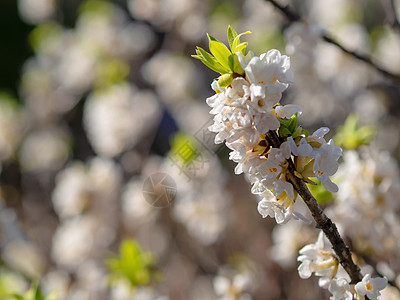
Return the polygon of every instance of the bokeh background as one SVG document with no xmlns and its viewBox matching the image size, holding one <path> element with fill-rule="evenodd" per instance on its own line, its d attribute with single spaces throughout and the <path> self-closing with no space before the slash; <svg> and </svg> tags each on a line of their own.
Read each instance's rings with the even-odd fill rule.
<svg viewBox="0 0 400 300">
<path fill-rule="evenodd" d="M 10 293 L 24 294 L 33 283 L 39 283 L 44 294 L 57 299 L 116 299 L 172 299 L 329 299 L 329 293 L 319 288 L 316 279 L 301 280 L 297 273 L 297 250 L 316 239 L 317 231 L 298 220 L 278 227 L 273 219 L 264 219 L 258 214 L 256 197 L 250 193 L 250 185 L 242 175 L 233 175 L 234 163 L 228 160 L 229 150 L 223 146 L 213 144 L 213 137 L 206 128 L 213 123 L 205 99 L 213 94 L 210 84 L 217 75 L 191 57 L 196 46 L 208 49 L 206 32 L 226 43 L 226 29 L 230 24 L 239 32 L 250 30 L 252 34 L 243 37 L 257 56 L 274 48 L 290 56 L 296 82 L 284 94 L 281 104 L 294 103 L 304 108 L 298 122 L 311 132 L 322 126 L 331 127 L 331 138 L 350 114 L 358 116 L 360 125 L 375 129 L 371 147 L 392 155 L 391 165 L 396 171 L 400 152 L 399 144 L 400 108 L 399 82 L 381 74 L 373 67 L 321 39 L 320 35 L 327 31 L 345 48 L 371 56 L 376 64 L 394 74 L 400 74 L 399 1 L 345 0 L 296 0 L 283 2 L 303 17 L 304 22 L 291 22 L 268 1 L 254 0 L 235 1 L 207 0 L 2 0 L 0 4 L 0 255 L 0 299 L 11 299 Z M 394 291 L 392 298 L 382 299 L 400 299 Z"/>
</svg>

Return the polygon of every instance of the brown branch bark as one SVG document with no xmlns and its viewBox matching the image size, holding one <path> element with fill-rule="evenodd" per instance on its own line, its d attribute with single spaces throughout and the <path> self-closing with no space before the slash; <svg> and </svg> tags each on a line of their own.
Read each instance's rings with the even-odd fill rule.
<svg viewBox="0 0 400 300">
<path fill-rule="evenodd" d="M 361 281 L 363 277 L 358 266 L 353 262 L 350 251 L 338 232 L 337 228 L 330 218 L 328 218 L 319 205 L 315 198 L 313 197 L 304 181 L 295 175 L 295 167 L 292 160 L 288 159 L 289 164 L 288 171 L 289 169 L 288 178 L 295 189 L 303 199 L 310 211 L 317 225 L 316 227 L 322 230 L 330 242 L 339 262 L 349 275 L 353 284 Z M 268 131 L 267 137 L 271 145 L 275 148 L 279 148 L 282 142 L 275 131 Z"/>
<path fill-rule="evenodd" d="M 374 59 L 367 54 L 351 50 L 345 47 L 336 40 L 328 33 L 325 33 L 320 36 L 324 41 L 331 44 L 335 46 L 345 53 L 367 64 L 389 79 L 396 83 L 400 83 L 400 74 L 394 74 L 388 71 L 374 61 Z M 290 9 L 289 5 L 283 5 L 279 4 L 276 0 L 265 0 L 271 3 L 274 7 L 281 11 L 289 21 L 291 23 L 298 21 L 305 21 L 299 14 Z"/>
</svg>

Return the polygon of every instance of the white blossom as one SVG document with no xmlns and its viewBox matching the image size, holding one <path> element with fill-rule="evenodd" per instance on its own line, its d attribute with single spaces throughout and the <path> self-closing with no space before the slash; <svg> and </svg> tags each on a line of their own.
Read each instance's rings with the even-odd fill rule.
<svg viewBox="0 0 400 300">
<path fill-rule="evenodd" d="M 348 281 L 344 278 L 340 278 L 336 279 L 332 279 L 330 283 L 328 288 L 332 295 L 329 300 L 351 300 L 353 299 L 353 295 L 350 291 L 350 286 Z"/>
<path fill-rule="evenodd" d="M 337 270 L 338 263 L 331 252 L 330 247 L 324 240 L 324 235 L 322 231 L 321 231 L 315 244 L 309 244 L 303 247 L 299 252 L 300 255 L 298 259 L 301 263 L 298 268 L 299 276 L 304 279 L 308 278 L 314 273 L 318 276 L 328 279 L 332 279 L 335 275 Z"/>
<path fill-rule="evenodd" d="M 355 289 L 358 294 L 362 296 L 367 296 L 369 299 L 374 300 L 378 299 L 380 295 L 380 291 L 385 288 L 388 282 L 388 280 L 384 277 L 371 278 L 371 274 L 366 274 L 363 278 L 361 282 L 359 282 L 355 285 Z"/>
</svg>

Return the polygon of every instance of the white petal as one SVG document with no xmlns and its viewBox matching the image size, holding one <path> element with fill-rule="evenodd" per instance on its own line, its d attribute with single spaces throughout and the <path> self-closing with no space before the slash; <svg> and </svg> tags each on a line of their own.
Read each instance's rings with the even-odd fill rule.
<svg viewBox="0 0 400 300">
<path fill-rule="evenodd" d="M 290 104 L 283 106 L 279 106 L 275 107 L 275 111 L 277 115 L 281 118 L 285 118 L 290 119 L 295 113 L 299 113 L 300 116 L 301 112 L 301 107 L 297 105 Z"/>
<path fill-rule="evenodd" d="M 381 290 L 385 288 L 387 286 L 388 282 L 387 278 L 385 277 L 381 278 L 383 277 L 379 277 L 372 279 L 373 283 L 375 289 Z"/>
<path fill-rule="evenodd" d="M 362 296 L 366 295 L 366 293 L 367 293 L 365 284 L 366 283 L 360 282 L 355 285 L 355 289 L 357 293 L 358 294 Z"/>
<path fill-rule="evenodd" d="M 267 218 L 265 217 L 269 216 L 273 218 L 275 215 L 275 213 L 273 209 L 273 203 L 269 201 L 265 200 L 261 200 L 258 204 L 257 211 L 261 214 L 263 218 Z"/>
<path fill-rule="evenodd" d="M 328 191 L 333 192 L 338 192 L 338 186 L 334 183 L 328 178 L 326 180 L 322 181 L 321 182 L 322 186 Z"/>
<path fill-rule="evenodd" d="M 310 260 L 306 260 L 298 267 L 298 271 L 300 278 L 305 279 L 309 278 L 311 276 L 312 272 L 310 269 L 310 265 L 311 261 Z"/>
<path fill-rule="evenodd" d="M 261 116 L 261 117 L 256 123 L 255 125 L 258 132 L 262 134 L 263 134 L 267 132 L 270 130 L 276 130 L 279 126 L 280 124 L 277 118 L 269 113 L 266 113 Z"/>
<path fill-rule="evenodd" d="M 251 84 L 250 88 L 251 96 L 252 94 L 252 99 L 257 98 L 265 98 L 265 86 L 261 84 Z"/>
</svg>

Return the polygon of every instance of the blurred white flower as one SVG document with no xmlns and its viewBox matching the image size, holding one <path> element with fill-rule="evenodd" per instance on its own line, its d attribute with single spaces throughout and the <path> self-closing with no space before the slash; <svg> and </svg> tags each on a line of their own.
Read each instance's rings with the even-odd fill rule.
<svg viewBox="0 0 400 300">
<path fill-rule="evenodd" d="M 143 194 L 143 181 L 139 178 L 132 178 L 125 186 L 122 195 L 122 211 L 124 219 L 126 224 L 130 225 L 134 225 L 143 221 L 151 219 L 156 212 L 152 206 L 144 199 Z"/>
<path fill-rule="evenodd" d="M 131 288 L 130 283 L 126 281 L 120 280 L 111 286 L 111 291 L 110 300 L 168 300 L 169 298 L 165 296 L 160 296 L 154 288 L 150 287 L 138 287 L 133 290 Z"/>
<path fill-rule="evenodd" d="M 304 246 L 314 240 L 316 235 L 314 230 L 304 223 L 300 222 L 289 222 L 279 226 L 275 226 L 272 233 L 273 245 L 270 249 L 269 253 L 269 257 L 275 261 L 284 268 L 290 268 L 296 265 L 296 259 L 298 255 L 298 251 Z M 295 209 L 299 209 L 299 201 L 296 200 Z"/>
<path fill-rule="evenodd" d="M 322 29 L 304 22 L 293 22 L 289 27 L 284 30 L 284 36 L 287 42 L 286 51 L 290 54 L 295 55 L 296 64 L 294 64 L 296 69 L 300 69 L 298 68 L 297 63 L 301 64 L 310 63 L 313 57 L 313 51 L 315 46 L 318 41 Z M 299 55 L 301 59 L 297 59 Z"/>
<path fill-rule="evenodd" d="M 70 154 L 70 136 L 67 131 L 60 127 L 55 127 L 51 128 L 46 128 L 31 132 L 24 140 L 21 146 L 19 156 L 20 163 L 23 169 L 24 170 L 33 172 L 37 171 L 56 170 L 60 168 L 67 160 Z"/>
<path fill-rule="evenodd" d="M 225 229 L 226 223 L 226 212 L 227 200 L 226 193 L 210 183 L 206 183 L 203 187 L 199 187 L 192 191 L 187 191 L 176 198 L 173 209 L 173 215 L 175 219 L 185 225 L 189 233 L 201 243 L 207 245 L 214 243 Z"/>
<path fill-rule="evenodd" d="M 72 108 L 79 99 L 77 96 L 72 94 L 65 90 L 61 89 L 59 84 L 56 79 L 57 77 L 52 73 L 56 72 L 55 68 L 52 64 L 50 59 L 46 56 L 38 55 L 38 57 L 29 60 L 25 62 L 23 70 L 23 75 L 20 89 L 27 108 L 27 111 L 33 120 L 46 121 L 53 120 L 54 116 L 64 113 Z"/>
<path fill-rule="evenodd" d="M 372 300 L 376 300 L 381 295 L 380 291 L 384 289 L 389 281 L 385 278 L 380 277 L 372 278 L 371 279 L 371 274 L 366 274 L 363 278 L 361 282 L 360 282 L 355 285 L 355 289 L 358 294 L 362 296 L 366 296 L 370 299 Z"/>
<path fill-rule="evenodd" d="M 18 0 L 18 8 L 22 19 L 27 22 L 32 24 L 36 24 L 41 23 L 47 21 L 55 14 L 56 8 L 57 0 Z"/>
<path fill-rule="evenodd" d="M 400 208 L 398 197 L 400 190 L 399 169 L 396 161 L 387 152 L 368 147 L 362 147 L 357 151 L 345 151 L 344 162 L 341 164 L 335 179 L 339 187 L 337 198 L 333 205 L 329 208 L 327 213 L 335 220 L 337 224 L 353 241 L 353 247 L 362 253 L 373 249 L 378 261 L 390 261 L 390 265 L 395 271 L 400 265 L 396 263 L 399 259 L 398 251 L 400 234 L 400 219 L 395 212 Z M 355 227 L 354 222 L 360 225 Z"/>
<path fill-rule="evenodd" d="M 223 275 L 220 275 L 214 278 L 213 282 L 214 288 L 219 300 L 248 300 L 252 299 L 250 295 L 245 292 L 250 289 L 253 278 L 247 273 L 241 273 L 234 275 L 232 279 L 231 279 Z"/>
<path fill-rule="evenodd" d="M 49 294 L 54 291 L 57 291 L 57 296 L 59 300 L 67 300 L 69 286 L 70 284 L 70 280 L 69 276 L 67 272 L 62 270 L 57 269 L 47 272 L 47 273 L 41 280 L 41 286 L 46 294 Z"/>
<path fill-rule="evenodd" d="M 152 49 L 156 41 L 156 37 L 154 32 L 150 26 L 140 23 L 131 23 L 126 26 L 120 31 L 118 36 L 119 42 L 118 50 L 123 54 L 128 57 L 135 59 L 140 58 L 144 54 Z"/>
<path fill-rule="evenodd" d="M 19 239 L 15 239 L 8 243 L 5 247 L 2 252 L 2 258 L 7 264 L 7 265 L 20 272 L 26 276 L 39 280 L 44 273 L 45 265 L 45 261 L 38 248 L 31 242 Z"/>
<path fill-rule="evenodd" d="M 80 43 L 74 35 L 71 38 L 72 43 L 62 51 L 62 58 L 57 65 L 53 69 L 59 86 L 61 89 L 69 91 L 73 94 L 80 94 L 87 90 L 93 83 L 95 79 L 97 63 L 95 53 L 92 53 L 86 44 Z"/>
<path fill-rule="evenodd" d="M 128 0 L 128 9 L 131 15 L 136 19 L 141 20 L 145 20 L 156 26 L 165 30 L 178 32 L 185 40 L 194 41 L 200 39 L 204 32 L 205 17 L 203 13 L 206 7 L 201 1 L 195 0 L 188 0 L 183 2 L 179 0 Z"/>
<path fill-rule="evenodd" d="M 377 49 L 376 54 L 379 58 L 379 61 L 382 62 L 384 68 L 392 72 L 396 73 L 400 72 L 400 57 L 399 53 L 400 49 L 400 39 L 398 35 L 390 30 L 387 30 L 383 35 L 377 44 Z M 398 5 L 395 6 L 398 7 Z"/>
<path fill-rule="evenodd" d="M 80 162 L 75 162 L 63 170 L 57 175 L 56 182 L 56 186 L 53 192 L 52 199 L 55 210 L 61 219 L 70 218 L 80 214 L 85 210 L 92 209 L 97 209 L 96 213 L 102 215 L 107 213 L 110 220 L 112 215 L 112 204 L 115 200 L 117 195 L 121 180 L 121 171 L 120 167 L 110 160 L 98 157 L 89 160 L 88 166 Z"/>
<path fill-rule="evenodd" d="M 87 216 L 79 216 L 72 219 L 64 221 L 57 229 L 53 237 L 52 249 L 51 256 L 58 266 L 66 268 L 68 270 L 72 271 L 76 269 L 87 259 L 94 254 L 94 241 L 99 224 L 93 217 Z"/>
<path fill-rule="evenodd" d="M 89 259 L 84 262 L 78 267 L 76 272 L 77 282 L 80 288 L 88 292 L 91 296 L 91 298 L 97 297 L 101 297 L 105 293 L 107 292 L 107 272 L 103 265 L 103 262 L 99 262 L 93 259 Z"/>
<path fill-rule="evenodd" d="M 165 102 L 171 105 L 184 102 L 191 98 L 191 93 L 193 85 L 196 81 L 196 75 L 193 62 L 186 57 L 177 55 L 170 52 L 162 51 L 155 55 L 143 65 L 141 71 L 145 79 L 156 87 L 157 92 Z"/>
<path fill-rule="evenodd" d="M 141 91 L 127 84 L 119 84 L 111 87 L 103 91 L 99 91 L 91 94 L 85 103 L 84 114 L 84 126 L 88 134 L 88 137 L 95 151 L 99 154 L 109 157 L 114 157 L 138 143 L 140 139 L 156 126 L 160 115 L 160 107 L 154 94 L 149 91 Z"/>
</svg>

